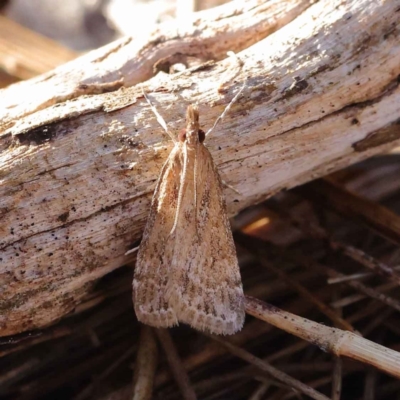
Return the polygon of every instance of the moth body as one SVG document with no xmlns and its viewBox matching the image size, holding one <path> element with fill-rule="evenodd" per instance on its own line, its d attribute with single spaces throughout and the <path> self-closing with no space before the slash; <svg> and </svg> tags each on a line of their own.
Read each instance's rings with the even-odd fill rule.
<svg viewBox="0 0 400 400">
<path fill-rule="evenodd" d="M 150 212 L 138 254 L 133 283 L 133 298 L 136 314 L 140 322 L 157 327 L 171 327 L 181 322 L 186 323 L 197 329 L 219 334 L 233 334 L 242 328 L 245 316 L 243 291 L 235 247 L 223 197 L 221 180 L 210 153 L 204 145 L 205 134 L 199 127 L 199 114 L 196 106 L 189 106 L 187 110 L 187 123 L 186 130 L 182 131 L 161 171 L 153 197 Z"/>
</svg>

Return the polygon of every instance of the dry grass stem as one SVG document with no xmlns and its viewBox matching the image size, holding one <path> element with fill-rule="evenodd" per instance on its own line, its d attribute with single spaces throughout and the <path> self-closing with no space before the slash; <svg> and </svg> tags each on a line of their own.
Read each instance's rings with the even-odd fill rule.
<svg viewBox="0 0 400 400">
<path fill-rule="evenodd" d="M 354 260 L 358 262 L 364 266 L 381 275 L 393 281 L 398 285 L 400 285 L 400 274 L 396 272 L 393 268 L 371 256 L 367 254 L 363 251 L 352 246 L 341 243 L 336 241 L 330 240 L 331 247 L 334 249 L 339 249 L 345 254 Z"/>
<path fill-rule="evenodd" d="M 154 334 L 154 329 L 148 326 L 142 325 L 140 335 L 138 353 L 137 351 L 136 359 L 133 382 L 133 393 L 132 400 L 148 400 L 152 399 L 155 372 L 157 367 L 158 353 L 157 345 Z"/>
<path fill-rule="evenodd" d="M 326 240 L 331 248 L 339 251 L 346 255 L 355 261 L 377 273 L 378 274 L 390 279 L 400 285 L 400 275 L 393 268 L 371 256 L 363 251 L 345 243 L 333 239 L 329 233 L 320 226 L 317 226 L 308 221 L 304 221 L 301 217 L 296 216 L 278 206 L 269 203 L 268 206 L 272 208 L 282 218 L 292 223 L 293 225 L 312 237 L 319 239 Z"/>
<path fill-rule="evenodd" d="M 175 346 L 169 333 L 167 329 L 156 329 L 156 334 L 162 346 L 172 373 L 180 389 L 183 399 L 188 400 L 194 400 L 197 398 L 195 393 L 190 383 L 190 380 L 178 354 Z"/>
<path fill-rule="evenodd" d="M 367 373 L 365 378 L 364 391 L 363 400 L 375 400 L 376 391 L 377 385 L 377 375 L 375 370 L 371 369 L 369 369 Z"/>
<path fill-rule="evenodd" d="M 398 287 L 397 283 L 391 282 L 377 286 L 376 288 L 371 288 L 366 286 L 362 284 L 358 285 L 348 285 L 366 294 L 355 294 L 344 297 L 330 304 L 334 308 L 338 308 L 350 305 L 363 300 L 367 298 L 374 298 L 383 302 L 398 311 L 400 311 L 400 302 L 393 298 L 384 294 L 386 292 Z"/>
<path fill-rule="evenodd" d="M 333 178 L 327 177 L 326 178 L 315 181 L 303 186 L 304 187 L 294 190 L 303 196 L 312 200 L 314 204 L 332 209 L 347 217 L 352 219 L 357 222 L 364 224 L 378 234 L 390 241 L 396 245 L 400 245 L 400 219 L 399 215 L 385 207 L 377 203 L 362 197 L 350 191 L 337 182 Z"/>
<path fill-rule="evenodd" d="M 345 281 L 344 283 L 360 292 L 367 297 L 372 298 L 381 302 L 399 311 L 400 311 L 400 302 L 396 299 L 381 293 L 381 290 L 388 290 L 398 286 L 392 282 L 381 286 L 376 289 L 368 287 L 360 282 L 354 281 Z M 325 273 L 331 277 L 339 277 L 346 276 L 325 265 L 316 261 L 309 257 L 301 255 L 296 255 L 296 259 L 303 265 L 312 269 L 315 271 L 321 271 Z M 361 300 L 360 295 L 354 295 L 351 300 L 351 302 Z M 337 305 L 340 306 L 344 306 L 344 304 L 338 302 Z"/>
<path fill-rule="evenodd" d="M 106 368 L 96 379 L 93 383 L 89 385 L 80 393 L 73 399 L 76 400 L 82 400 L 88 398 L 98 384 L 110 374 L 124 361 L 131 357 L 134 352 L 137 348 L 136 344 L 135 346 L 131 347 L 128 351 L 126 351 L 119 357 L 114 360 L 109 367 Z"/>
<path fill-rule="evenodd" d="M 265 398 L 265 394 L 266 394 L 271 385 L 271 383 L 267 382 L 263 382 L 265 383 L 261 383 L 258 387 L 251 395 L 248 400 L 261 400 Z"/>
<path fill-rule="evenodd" d="M 325 326 L 279 309 L 254 298 L 246 297 L 246 312 L 275 326 L 312 343 L 316 345 L 325 351 L 329 351 L 338 356 L 345 356 L 374 366 L 392 375 L 400 378 L 400 354 L 397 352 L 363 338 L 351 332 Z"/>
<path fill-rule="evenodd" d="M 339 357 L 335 357 L 334 362 L 332 381 L 331 398 L 333 400 L 340 400 L 341 396 L 342 382 L 342 361 Z"/>
<path fill-rule="evenodd" d="M 372 276 L 376 275 L 375 273 L 371 272 L 362 272 L 364 273 L 359 273 L 348 275 L 344 275 L 339 277 L 333 278 L 329 278 L 327 281 L 328 284 L 335 284 L 342 283 L 348 281 L 354 280 L 358 280 L 371 277 Z M 398 271 L 400 270 L 400 267 L 394 267 L 393 270 Z"/>
<path fill-rule="evenodd" d="M 207 335 L 224 346 L 233 354 L 238 357 L 239 357 L 263 371 L 268 373 L 272 377 L 294 389 L 316 400 L 329 400 L 326 396 L 316 391 L 310 387 L 282 372 L 261 359 L 242 349 L 218 337 L 210 335 Z"/>
<path fill-rule="evenodd" d="M 257 254 L 257 258 L 261 265 L 274 273 L 290 287 L 296 291 L 305 299 L 309 301 L 331 320 L 334 324 L 343 329 L 355 332 L 354 327 L 340 316 L 335 310 L 328 306 L 302 285 L 293 279 L 282 269 L 275 266 L 272 262 L 268 261 L 268 254 L 262 250 L 262 241 L 252 238 L 246 237 L 243 235 L 236 235 L 236 237 L 246 248 L 251 249 Z"/>
</svg>

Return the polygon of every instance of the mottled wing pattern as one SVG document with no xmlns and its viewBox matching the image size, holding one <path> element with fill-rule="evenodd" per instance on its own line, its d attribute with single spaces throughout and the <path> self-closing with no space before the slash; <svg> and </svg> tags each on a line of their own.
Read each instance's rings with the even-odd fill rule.
<svg viewBox="0 0 400 400">
<path fill-rule="evenodd" d="M 168 246 L 171 230 L 173 226 L 176 212 L 180 180 L 180 174 L 182 169 L 181 160 L 182 152 L 180 143 L 177 143 L 171 152 L 161 171 L 153 196 L 151 207 L 146 226 L 140 246 L 137 258 L 133 283 L 133 299 L 136 315 L 141 322 L 158 327 L 169 327 L 178 324 L 177 315 L 166 299 L 165 294 L 167 285 L 171 275 L 171 261 L 174 249 Z"/>
<path fill-rule="evenodd" d="M 233 334 L 242 328 L 244 321 L 244 299 L 239 268 L 231 230 L 226 213 L 220 178 L 210 153 L 202 143 L 207 135 L 199 127 L 199 113 L 197 105 L 188 105 L 186 117 L 187 127 L 179 136 L 179 140 L 173 139 L 175 146 L 162 170 L 154 193 L 150 212 L 138 255 L 133 284 L 133 298 L 137 317 L 141 322 L 157 327 L 169 327 L 181 321 L 189 324 L 194 328 L 220 334 Z M 229 104 L 210 130 L 208 135 L 228 111 L 243 89 L 243 87 Z M 164 121 L 144 93 L 164 130 L 171 136 Z"/>
<path fill-rule="evenodd" d="M 187 323 L 196 329 L 209 331 L 218 334 L 232 334 L 241 329 L 243 325 L 245 315 L 243 301 L 244 297 L 235 247 L 229 222 L 226 212 L 219 174 L 213 162 L 212 156 L 204 145 L 199 143 L 195 150 L 187 150 L 197 152 L 196 157 L 189 153 L 186 181 L 178 222 L 172 245 L 175 247 L 171 264 L 171 275 L 167 285 L 167 296 L 169 304 L 175 311 L 179 321 Z M 197 172 L 194 176 L 194 161 L 197 157 Z M 197 197 L 197 205 L 194 204 Z"/>
<path fill-rule="evenodd" d="M 241 329 L 244 321 L 243 293 L 238 263 L 230 226 L 226 213 L 219 175 L 208 149 L 201 142 L 194 148 L 187 147 L 187 168 L 176 228 L 170 233 L 174 224 L 179 190 L 183 168 L 185 143 L 176 144 L 163 168 L 154 194 L 150 214 L 138 255 L 133 286 L 133 293 L 135 309 L 138 319 L 142 322 L 157 327 L 170 327 L 181 321 L 197 329 L 219 334 L 232 334 Z"/>
</svg>

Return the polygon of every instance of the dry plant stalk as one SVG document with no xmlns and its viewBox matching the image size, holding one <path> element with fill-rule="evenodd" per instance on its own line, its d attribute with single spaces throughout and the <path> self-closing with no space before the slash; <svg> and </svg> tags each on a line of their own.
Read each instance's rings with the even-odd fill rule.
<svg viewBox="0 0 400 400">
<path fill-rule="evenodd" d="M 266 257 L 260 256 L 258 259 L 261 265 L 272 271 L 278 276 L 291 287 L 299 293 L 303 297 L 315 305 L 318 309 L 335 323 L 339 327 L 345 330 L 356 332 L 353 326 L 345 320 L 333 309 L 320 300 L 312 293 L 308 290 L 302 285 L 290 277 L 286 272 L 281 269 L 277 267 L 271 262 L 267 261 Z"/>
<path fill-rule="evenodd" d="M 260 385 L 258 387 L 252 394 L 249 398 L 248 400 L 261 400 L 265 398 L 265 395 L 270 387 L 271 387 L 271 383 L 269 382 L 263 382 L 265 383 L 260 383 Z"/>
<path fill-rule="evenodd" d="M 102 380 L 106 378 L 110 374 L 124 361 L 132 356 L 137 346 L 133 345 L 129 350 L 124 352 L 121 356 L 114 360 L 109 367 L 104 370 L 100 375 L 96 377 L 95 381 L 87 386 L 76 396 L 75 396 L 73 400 L 83 400 L 89 397 L 90 394 L 94 391 L 94 387 Z"/>
<path fill-rule="evenodd" d="M 143 325 L 141 328 L 138 351 L 136 357 L 136 359 L 133 382 L 133 393 L 132 400 L 151 400 L 153 391 L 154 378 L 157 367 L 158 355 L 158 351 L 153 328 Z"/>
<path fill-rule="evenodd" d="M 342 361 L 339 357 L 335 357 L 334 361 L 334 365 L 332 373 L 332 378 L 331 399 L 333 400 L 340 400 L 341 396 L 342 380 Z"/>
<path fill-rule="evenodd" d="M 337 250 L 378 274 L 391 280 L 398 285 L 400 285 L 400 274 L 395 269 L 371 256 L 360 249 L 354 247 L 346 243 L 333 239 L 331 234 L 321 227 L 304 220 L 300 217 L 284 210 L 280 208 L 273 207 L 282 218 L 289 220 L 292 224 L 311 236 L 317 239 L 325 239 L 329 245 L 333 250 Z"/>
<path fill-rule="evenodd" d="M 339 300 L 332 302 L 332 307 L 336 308 L 350 305 L 358 302 L 369 297 L 372 299 L 375 299 L 393 308 L 398 311 L 400 311 L 400 302 L 392 297 L 383 294 L 387 291 L 392 290 L 399 287 L 395 282 L 390 282 L 371 288 L 366 286 L 356 281 L 350 281 L 348 282 L 343 282 L 352 287 L 364 294 L 355 294 L 344 297 Z M 322 268 L 329 268 L 324 266 Z M 328 270 L 325 271 L 329 274 Z"/>
<path fill-rule="evenodd" d="M 245 305 L 247 313 L 255 317 L 265 321 L 277 327 L 316 345 L 325 351 L 331 352 L 337 356 L 345 356 L 372 365 L 381 370 L 396 377 L 400 378 L 400 354 L 397 352 L 363 338 L 351 332 L 329 327 L 323 325 L 282 310 L 252 297 L 246 296 Z"/>
<path fill-rule="evenodd" d="M 172 339 L 167 329 L 156 329 L 156 333 L 165 353 L 166 357 L 172 373 L 181 391 L 182 396 L 184 400 L 196 400 L 196 395 L 192 387 L 188 376 L 184 368 L 180 359 L 177 351 Z"/>
<path fill-rule="evenodd" d="M 375 232 L 398 246 L 400 245 L 400 216 L 386 207 L 359 195 L 345 188 L 332 177 L 328 177 L 309 183 L 296 191 L 320 206 L 327 207 L 357 222 L 364 224 Z"/>
<path fill-rule="evenodd" d="M 290 388 L 292 388 L 308 396 L 313 399 L 318 400 L 329 400 L 326 396 L 318 392 L 312 388 L 295 379 L 291 377 L 285 373 L 275 368 L 269 364 L 265 361 L 238 347 L 226 341 L 214 336 L 209 335 L 212 339 L 218 342 L 229 350 L 232 354 L 243 359 L 263 371 L 268 373 L 272 377 L 287 385 Z"/>
<path fill-rule="evenodd" d="M 360 282 L 352 280 L 347 280 L 348 276 L 338 272 L 332 268 L 315 260 L 312 258 L 302 254 L 292 254 L 290 255 L 286 254 L 282 256 L 288 260 L 294 261 L 299 263 L 312 271 L 318 272 L 322 272 L 329 277 L 340 280 L 339 281 L 363 294 L 354 294 L 351 301 L 357 301 L 366 297 L 369 297 L 377 300 L 393 308 L 398 311 L 400 311 L 400 302 L 396 299 L 383 293 L 385 291 L 398 286 L 395 282 L 391 282 L 381 285 L 376 288 L 372 288 Z M 342 300 L 334 302 L 337 306 L 344 306 L 343 299 Z"/>
</svg>

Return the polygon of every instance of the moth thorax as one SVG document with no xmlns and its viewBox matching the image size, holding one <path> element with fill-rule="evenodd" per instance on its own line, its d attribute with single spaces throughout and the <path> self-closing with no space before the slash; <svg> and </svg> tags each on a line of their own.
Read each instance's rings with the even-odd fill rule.
<svg viewBox="0 0 400 400">
<path fill-rule="evenodd" d="M 198 142 L 203 143 L 205 139 L 205 133 L 203 130 L 199 129 L 197 131 L 197 135 L 195 131 L 191 129 L 192 130 L 183 129 L 179 134 L 179 141 L 182 142 L 186 142 L 189 144 L 194 144 Z M 188 132 L 190 133 L 188 135 L 187 131 Z"/>
</svg>

